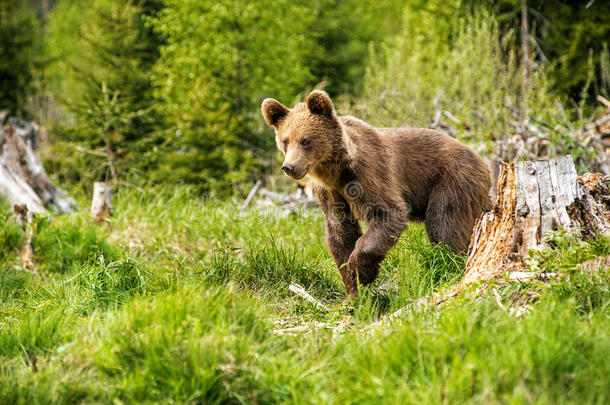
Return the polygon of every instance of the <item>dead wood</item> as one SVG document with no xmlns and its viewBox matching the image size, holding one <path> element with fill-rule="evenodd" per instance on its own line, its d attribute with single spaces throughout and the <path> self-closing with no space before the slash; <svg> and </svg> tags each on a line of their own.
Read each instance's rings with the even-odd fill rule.
<svg viewBox="0 0 610 405">
<path fill-rule="evenodd" d="M 502 165 L 497 188 L 498 198 L 492 210 L 482 215 L 477 221 L 471 238 L 470 251 L 463 280 L 451 291 L 460 291 L 470 284 L 493 280 L 507 273 L 515 274 L 514 279 L 524 279 L 517 274 L 533 275 L 523 272 L 530 252 L 547 248 L 546 237 L 553 231 L 562 229 L 574 232 L 581 238 L 589 239 L 601 234 L 606 235 L 610 234 L 610 177 L 602 174 L 588 174 L 578 177 L 571 156 L 546 161 L 524 162 Z"/>
<path fill-rule="evenodd" d="M 62 213 L 73 212 L 76 208 L 76 203 L 65 191 L 55 186 L 48 177 L 38 154 L 38 138 L 39 128 L 35 123 L 22 121 L 11 117 L 0 131 L 0 195 L 7 199 L 11 205 L 26 205 L 29 211 L 35 213 L 44 212 L 48 208 L 55 212 Z M 0 120 L 0 127 L 4 121 Z"/>
<path fill-rule="evenodd" d="M 307 293 L 303 287 L 297 284 L 290 284 L 289 289 L 290 291 L 303 298 L 314 305 L 317 308 L 327 312 L 329 311 L 329 308 L 327 307 L 308 293 Z"/>
<path fill-rule="evenodd" d="M 93 220 L 99 223 L 103 222 L 107 218 L 112 215 L 113 211 L 112 202 L 112 187 L 103 182 L 96 182 L 94 185 L 91 209 L 91 216 Z"/>
</svg>

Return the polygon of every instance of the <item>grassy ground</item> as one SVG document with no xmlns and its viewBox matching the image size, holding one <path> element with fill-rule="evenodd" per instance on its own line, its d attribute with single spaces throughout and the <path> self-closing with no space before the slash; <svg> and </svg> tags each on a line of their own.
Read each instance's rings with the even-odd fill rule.
<svg viewBox="0 0 610 405">
<path fill-rule="evenodd" d="M 570 276 L 551 283 L 535 282 L 489 286 L 478 298 L 466 294 L 440 307 L 409 312 L 391 325 L 369 327 L 379 316 L 451 285 L 461 276 L 465 260 L 427 242 L 422 225 L 411 225 L 385 261 L 378 282 L 363 291 L 358 302 L 346 305 L 343 285 L 324 243 L 323 219 L 318 209 L 282 216 L 276 211 L 250 209 L 243 213 L 233 204 L 193 200 L 185 190 L 175 189 L 149 196 L 132 191 L 119 194 L 111 224 L 100 227 L 90 222 L 86 210 L 73 215 L 37 220 L 33 241 L 38 272 L 20 271 L 16 252 L 24 237 L 3 208 L 0 222 L 0 403 L 287 403 L 608 403 L 610 399 L 610 277 L 607 269 L 591 275 L 581 274 L 578 264 L 591 258 L 610 254 L 610 242 L 605 238 L 582 244 L 566 236 L 555 236 L 554 250 L 540 257 L 540 268 L 565 272 Z M 288 284 L 297 282 L 332 309 L 328 314 L 289 292 Z M 308 325 L 307 330 L 280 334 L 276 330 Z M 530 305 L 529 312 L 518 317 L 512 310 Z M 315 326 L 320 323 L 346 326 L 340 330 Z"/>
</svg>

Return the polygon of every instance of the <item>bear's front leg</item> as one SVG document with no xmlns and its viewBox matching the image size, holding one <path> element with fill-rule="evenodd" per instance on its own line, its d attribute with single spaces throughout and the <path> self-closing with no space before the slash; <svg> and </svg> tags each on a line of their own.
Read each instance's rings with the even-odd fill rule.
<svg viewBox="0 0 610 405">
<path fill-rule="evenodd" d="M 341 275 L 348 294 L 353 295 L 357 294 L 357 285 L 356 272 L 347 264 L 350 256 L 352 253 L 359 237 L 361 237 L 362 233 L 357 221 L 353 222 L 346 221 L 339 223 L 333 223 L 327 220 L 326 222 L 327 238 L 326 237 L 327 244 Z"/>
<path fill-rule="evenodd" d="M 346 201 L 340 195 L 323 190 L 315 190 L 321 207 L 325 215 L 326 231 L 326 242 L 338 268 L 346 288 L 348 295 L 353 295 L 357 294 L 357 288 L 356 273 L 347 264 L 349 258 L 355 246 L 357 240 L 363 235 L 359 224 Z"/>
<path fill-rule="evenodd" d="M 395 245 L 406 225 L 407 222 L 402 210 L 389 207 L 382 209 L 377 208 L 373 214 L 366 215 L 369 219 L 367 226 L 367 230 L 356 242 L 355 247 L 348 260 L 348 267 L 351 273 L 358 274 L 358 281 L 363 285 L 369 284 L 375 280 L 378 274 L 381 263 L 384 259 L 388 251 Z"/>
</svg>

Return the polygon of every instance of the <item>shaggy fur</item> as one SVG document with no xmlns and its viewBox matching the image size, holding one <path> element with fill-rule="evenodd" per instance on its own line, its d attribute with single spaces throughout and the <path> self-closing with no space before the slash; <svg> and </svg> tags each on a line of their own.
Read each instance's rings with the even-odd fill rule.
<svg viewBox="0 0 610 405">
<path fill-rule="evenodd" d="M 349 294 L 357 295 L 357 282 L 368 284 L 376 278 L 381 263 L 388 251 L 396 242 L 409 220 L 423 220 L 431 243 L 444 242 L 456 251 L 464 251 L 467 247 L 475 219 L 490 206 L 489 196 L 490 180 L 488 167 L 477 154 L 451 137 L 429 129 L 409 128 L 375 128 L 356 118 L 338 116 L 328 95 L 322 91 L 312 91 L 305 102 L 290 109 L 273 99 L 266 99 L 262 105 L 263 114 L 268 124 L 275 129 L 277 145 L 286 157 L 282 169 L 297 182 L 305 178 L 313 183 L 315 195 L 325 215 L 328 247 L 335 260 Z M 359 221 L 366 223 L 366 233 L 362 233 Z"/>
</svg>

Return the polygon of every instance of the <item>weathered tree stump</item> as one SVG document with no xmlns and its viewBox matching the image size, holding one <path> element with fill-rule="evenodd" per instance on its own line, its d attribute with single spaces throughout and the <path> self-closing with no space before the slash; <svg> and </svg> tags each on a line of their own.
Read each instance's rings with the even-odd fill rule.
<svg viewBox="0 0 610 405">
<path fill-rule="evenodd" d="M 112 187 L 103 182 L 96 182 L 94 185 L 91 209 L 91 216 L 96 222 L 101 223 L 108 217 L 112 215 L 113 211 L 112 202 Z"/>
<path fill-rule="evenodd" d="M 35 123 L 22 121 L 14 118 L 10 118 L 7 125 L 0 129 L 0 195 L 6 197 L 11 205 L 25 204 L 30 212 L 38 213 L 43 212 L 48 208 L 59 213 L 66 213 L 76 210 L 76 203 L 65 191 L 55 186 L 48 177 L 39 156 L 37 143 L 38 135 L 38 127 Z M 0 126 L 2 126 L 6 114 L 0 113 Z"/>
<path fill-rule="evenodd" d="M 563 229 L 576 232 L 583 238 L 591 238 L 599 234 L 610 234 L 610 176 L 599 174 L 588 174 L 578 177 L 571 156 L 546 161 L 520 162 L 513 164 L 502 163 L 497 186 L 497 200 L 492 210 L 484 214 L 477 220 L 471 239 L 469 254 L 464 277 L 449 295 L 456 293 L 473 283 L 489 281 L 510 272 L 521 271 L 526 265 L 525 261 L 531 250 L 540 250 L 548 247 L 544 238 L 552 231 Z"/>
</svg>

